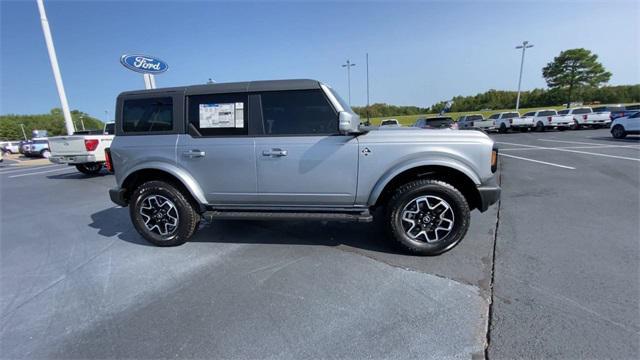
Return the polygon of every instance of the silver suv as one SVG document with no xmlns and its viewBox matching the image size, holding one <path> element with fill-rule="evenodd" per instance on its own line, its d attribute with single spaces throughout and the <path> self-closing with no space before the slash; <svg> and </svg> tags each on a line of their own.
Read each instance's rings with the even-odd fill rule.
<svg viewBox="0 0 640 360">
<path fill-rule="evenodd" d="M 379 208 L 391 238 L 411 253 L 425 255 L 439 254 L 453 248 L 467 233 L 471 209 L 484 211 L 499 199 L 500 189 L 494 181 L 498 153 L 491 139 L 481 132 L 438 129 L 399 128 L 393 131 L 361 128 L 359 118 L 333 89 L 315 80 L 277 80 L 203 85 L 128 92 L 118 95 L 116 111 L 116 136 L 107 154 L 108 167 L 114 170 L 118 186 L 110 191 L 111 200 L 121 206 L 129 206 L 131 219 L 138 232 L 151 243 L 161 246 L 181 245 L 193 235 L 201 219 L 269 219 L 280 220 L 303 219 L 371 221 L 373 210 Z"/>
</svg>

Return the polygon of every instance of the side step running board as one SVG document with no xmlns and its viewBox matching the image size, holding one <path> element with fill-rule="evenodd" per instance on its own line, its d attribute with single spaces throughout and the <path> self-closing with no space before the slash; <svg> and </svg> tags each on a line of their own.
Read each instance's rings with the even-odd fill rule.
<svg viewBox="0 0 640 360">
<path fill-rule="evenodd" d="M 339 221 L 372 222 L 373 216 L 367 211 L 356 213 L 311 212 L 307 212 L 273 211 L 269 212 L 255 211 L 224 211 L 215 210 L 206 212 L 202 215 L 208 220 L 224 219 L 243 220 L 316 220 Z"/>
</svg>

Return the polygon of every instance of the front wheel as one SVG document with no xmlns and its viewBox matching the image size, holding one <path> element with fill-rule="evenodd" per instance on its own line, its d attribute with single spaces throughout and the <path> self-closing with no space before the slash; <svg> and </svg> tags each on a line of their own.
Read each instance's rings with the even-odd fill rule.
<svg viewBox="0 0 640 360">
<path fill-rule="evenodd" d="M 148 181 L 139 186 L 132 194 L 130 205 L 130 216 L 136 230 L 149 242 L 158 246 L 174 246 L 184 244 L 194 233 L 199 223 L 200 217 L 196 210 L 183 193 L 171 184 L 163 181 Z"/>
<path fill-rule="evenodd" d="M 574 120 L 574 123 L 570 126 L 571 130 L 579 130 L 581 129 L 581 125 L 579 124 L 577 120 Z"/>
<path fill-rule="evenodd" d="M 615 125 L 611 130 L 612 135 L 614 138 L 621 139 L 625 138 L 627 134 L 626 133 L 625 129 L 620 125 Z"/>
<path fill-rule="evenodd" d="M 499 133 L 505 133 L 507 132 L 507 128 L 505 124 L 503 123 L 502 123 L 499 128 Z"/>
<path fill-rule="evenodd" d="M 46 159 L 48 159 L 51 155 L 50 151 L 47 149 L 45 149 L 40 152 L 40 156 Z"/>
<path fill-rule="evenodd" d="M 543 132 L 545 131 L 545 127 L 543 123 L 542 122 L 538 122 L 536 125 L 535 130 L 538 132 Z"/>
<path fill-rule="evenodd" d="M 98 174 L 101 170 L 102 168 L 102 164 L 100 163 L 87 163 L 83 164 L 79 164 L 75 165 L 76 169 L 80 172 L 87 175 L 94 175 Z"/>
<path fill-rule="evenodd" d="M 404 185 L 399 188 L 389 202 L 386 216 L 390 237 L 398 243 L 404 250 L 417 255 L 437 255 L 447 251 L 456 246 L 466 234 L 470 221 L 470 208 L 464 196 L 454 186 L 442 181 L 441 180 L 418 180 Z"/>
</svg>

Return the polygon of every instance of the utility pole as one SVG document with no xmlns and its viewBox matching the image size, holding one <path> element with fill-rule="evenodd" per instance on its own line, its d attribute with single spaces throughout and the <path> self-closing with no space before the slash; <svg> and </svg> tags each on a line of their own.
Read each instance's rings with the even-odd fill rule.
<svg viewBox="0 0 640 360">
<path fill-rule="evenodd" d="M 520 102 L 521 84 L 525 54 L 526 49 L 534 46 L 533 44 L 529 44 L 529 42 L 527 41 L 523 41 L 522 45 L 517 46 L 514 48 L 518 49 L 522 49 L 521 63 L 519 77 L 518 86 L 517 97 L 516 106 L 515 110 L 518 111 L 519 109 Z"/>
<path fill-rule="evenodd" d="M 347 59 L 346 63 L 340 66 L 348 68 L 347 69 L 348 81 L 348 94 L 349 104 L 351 107 L 351 98 L 350 71 L 351 67 L 355 66 L 357 64 L 351 63 L 349 59 Z"/>
<path fill-rule="evenodd" d="M 81 124 L 82 130 L 85 131 L 85 127 L 83 121 L 83 115 L 80 115 L 79 117 Z"/>
<path fill-rule="evenodd" d="M 21 123 L 20 126 L 23 134 L 24 140 L 28 140 L 27 139 L 26 133 L 24 128 L 24 124 Z"/>
<path fill-rule="evenodd" d="M 44 6 L 43 0 L 36 0 L 40 15 L 41 23 L 47 47 L 51 65 L 56 84 L 56 85 L 60 100 L 63 114 L 65 119 L 65 124 L 68 135 L 72 135 L 74 131 L 74 127 L 67 100 L 55 50 L 49 25 Z"/>
<path fill-rule="evenodd" d="M 370 124 L 370 117 L 369 108 L 370 104 L 369 89 L 369 57 L 367 52 L 366 54 L 366 85 L 367 103 L 366 107 L 367 122 L 366 122 L 368 127 Z"/>
</svg>

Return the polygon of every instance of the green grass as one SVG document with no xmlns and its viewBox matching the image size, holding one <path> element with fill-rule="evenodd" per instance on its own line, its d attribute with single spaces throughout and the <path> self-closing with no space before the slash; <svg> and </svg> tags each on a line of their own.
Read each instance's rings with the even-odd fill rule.
<svg viewBox="0 0 640 360">
<path fill-rule="evenodd" d="M 371 118 L 372 125 L 379 125 L 382 120 L 385 119 L 395 118 L 403 125 L 407 126 L 409 125 L 413 125 L 418 118 L 423 117 L 427 117 L 436 116 L 439 114 L 433 113 L 429 114 L 423 114 L 415 115 L 399 116 L 381 117 Z M 445 115 L 452 117 L 455 121 L 461 116 L 469 114 L 482 114 L 486 118 L 492 114 L 500 112 L 513 111 L 515 110 L 511 109 L 495 109 L 497 110 L 479 111 L 455 112 L 446 113 Z M 521 115 L 527 112 L 532 111 L 544 109 L 553 109 L 557 110 L 564 109 L 564 106 L 546 106 L 548 107 L 525 108 L 521 108 L 519 111 Z M 362 120 L 366 120 L 367 118 L 361 117 Z"/>
</svg>

